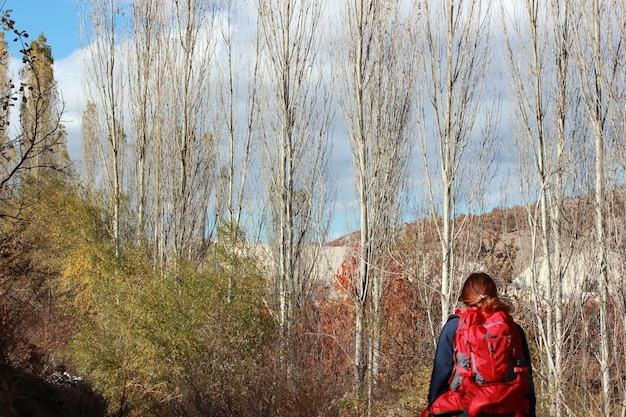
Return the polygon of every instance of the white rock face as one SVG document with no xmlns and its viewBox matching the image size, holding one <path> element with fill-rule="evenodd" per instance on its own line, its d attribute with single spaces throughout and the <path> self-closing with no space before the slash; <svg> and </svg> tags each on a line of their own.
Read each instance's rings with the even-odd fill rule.
<svg viewBox="0 0 626 417">
<path fill-rule="evenodd" d="M 536 268 L 528 268 L 515 278 L 510 286 L 510 294 L 521 297 L 535 290 L 542 297 L 546 297 L 551 286 L 554 295 L 559 279 L 562 284 L 562 293 L 564 299 L 595 296 L 597 292 L 600 266 L 598 261 L 593 254 L 579 254 L 566 259 L 561 259 L 563 271 L 560 278 L 555 274 L 552 283 L 548 282 L 548 265 L 547 258 L 542 258 L 538 260 Z M 607 253 L 608 280 L 610 295 L 616 296 L 624 293 L 624 263 L 620 259 L 619 254 L 613 253 Z M 554 267 L 554 257 L 551 265 Z"/>
</svg>

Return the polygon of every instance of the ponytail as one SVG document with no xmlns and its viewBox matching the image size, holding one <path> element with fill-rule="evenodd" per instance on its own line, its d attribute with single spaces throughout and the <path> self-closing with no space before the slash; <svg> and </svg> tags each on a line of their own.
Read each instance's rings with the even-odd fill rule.
<svg viewBox="0 0 626 417">
<path fill-rule="evenodd" d="M 491 313 L 497 311 L 511 312 L 511 307 L 498 297 L 497 287 L 493 279 L 487 274 L 483 272 L 477 272 L 469 275 L 464 284 L 461 293 L 460 299 L 467 307 L 476 307 L 485 312 Z"/>
</svg>

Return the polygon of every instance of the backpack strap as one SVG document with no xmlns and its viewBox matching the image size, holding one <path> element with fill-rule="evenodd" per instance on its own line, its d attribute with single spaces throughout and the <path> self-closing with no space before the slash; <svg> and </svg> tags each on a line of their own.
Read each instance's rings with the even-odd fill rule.
<svg viewBox="0 0 626 417">
<path fill-rule="evenodd" d="M 509 326 L 511 330 L 512 341 L 514 350 L 513 355 L 515 362 L 513 365 L 513 369 L 516 375 L 522 377 L 527 374 L 529 370 L 530 364 L 526 362 L 526 359 L 524 355 L 524 351 L 521 334 L 518 325 L 514 321 L 511 316 L 507 314 L 509 322 Z"/>
<path fill-rule="evenodd" d="M 467 332 L 471 325 L 483 323 L 485 321 L 485 317 L 479 309 L 475 307 L 471 307 L 463 310 L 456 310 L 460 313 L 458 326 L 454 341 L 454 363 L 456 372 L 460 378 L 469 377 L 475 377 L 470 362 L 471 354 L 468 343 L 468 339 Z"/>
</svg>

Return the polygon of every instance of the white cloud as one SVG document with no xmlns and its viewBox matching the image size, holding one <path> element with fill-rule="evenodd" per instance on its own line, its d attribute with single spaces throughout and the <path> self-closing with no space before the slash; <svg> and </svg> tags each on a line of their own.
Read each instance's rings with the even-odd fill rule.
<svg viewBox="0 0 626 417">
<path fill-rule="evenodd" d="M 78 49 L 66 58 L 55 62 L 54 67 L 55 80 L 57 80 L 60 97 L 65 106 L 62 121 L 68 133 L 67 142 L 68 151 L 72 160 L 79 160 L 81 157 L 81 136 L 80 132 L 81 128 L 81 119 L 82 113 L 85 107 L 86 101 L 83 79 L 83 49 Z"/>
</svg>

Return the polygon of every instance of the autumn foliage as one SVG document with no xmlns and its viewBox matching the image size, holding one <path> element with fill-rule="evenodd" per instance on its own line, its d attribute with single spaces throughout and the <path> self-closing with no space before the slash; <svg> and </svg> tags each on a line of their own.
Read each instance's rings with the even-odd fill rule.
<svg viewBox="0 0 626 417">
<path fill-rule="evenodd" d="M 288 351 L 281 351 L 277 330 L 267 298 L 267 279 L 255 260 L 239 250 L 222 250 L 243 244 L 222 235 L 223 246 L 214 246 L 200 271 L 182 263 L 165 275 L 158 272 L 142 247 L 127 245 L 116 258 L 104 211 L 92 204 L 74 186 L 54 178 L 44 183 L 34 182 L 22 188 L 19 220 L 4 223 L 0 276 L 2 285 L 0 346 L 6 378 L 33 378 L 53 391 L 65 393 L 58 399 L 69 414 L 91 410 L 89 415 L 143 416 L 160 415 L 270 416 L 350 415 L 354 409 L 351 395 L 354 379 L 352 362 L 354 309 L 347 292 L 355 275 L 355 253 L 347 255 L 334 280 L 335 288 L 329 292 L 320 287 L 315 297 L 295 312 Z M 399 264 L 390 263 L 386 284 L 381 378 L 379 387 L 381 411 L 403 398 L 408 398 L 407 410 L 415 409 L 422 398 L 417 397 L 415 370 L 427 362 L 430 338 L 425 336 L 424 311 L 418 290 Z M 24 409 L 16 397 L 26 395 L 33 403 L 33 393 L 21 393 L 11 390 L 3 397 L 18 416 Z"/>
<path fill-rule="evenodd" d="M 352 416 L 364 409 L 354 388 L 355 313 L 353 288 L 358 277 L 358 245 L 347 249 L 340 268 L 330 278 L 330 290 L 323 286 L 299 308 L 294 309 L 288 343 L 281 343 L 265 271 L 257 260 L 245 253 L 246 242 L 238 232 L 220 235 L 220 244 L 213 245 L 200 269 L 181 262 L 166 274 L 157 269 L 142 245 L 125 244 L 116 258 L 105 211 L 87 200 L 77 187 L 55 178 L 24 181 L 11 206 L 3 206 L 10 215 L 0 226 L 0 378 L 8 387 L 0 389 L 0 405 L 9 417 L 21 415 L 50 416 L 51 401 L 67 415 L 114 416 L 187 415 L 226 416 Z M 440 318 L 437 301 L 438 241 L 428 221 L 413 223 L 384 260 L 379 380 L 376 384 L 370 413 L 375 416 L 413 416 L 424 406 Z M 468 241 L 470 250 L 493 275 L 513 270 L 518 248 L 513 238 L 494 227 L 505 219 L 497 213 L 484 219 Z M 572 386 L 587 386 L 585 393 L 572 397 L 571 402 L 584 407 L 587 395 L 600 395 L 599 387 L 589 383 L 588 376 L 597 371 L 595 362 L 588 360 L 589 344 L 575 344 L 570 353 L 573 364 L 565 370 Z M 569 320 L 570 340 L 593 340 L 598 337 L 598 321 L 581 322 Z M 568 303 L 567 308 L 597 318 L 598 301 L 591 297 L 583 304 Z M 533 316 L 522 305 L 515 314 L 524 325 L 531 343 L 534 339 Z M 624 333 L 624 323 L 620 319 L 613 325 L 617 338 Z M 623 316 L 618 306 L 613 306 L 615 316 Z M 542 356 L 532 347 L 538 364 Z M 617 348 L 615 358 L 623 358 L 623 352 Z"/>
<path fill-rule="evenodd" d="M 427 322 L 427 304 L 421 299 L 425 294 L 405 270 L 407 265 L 390 256 L 385 260 L 381 342 L 381 360 L 380 379 L 378 383 L 379 411 L 384 416 L 387 409 L 402 400 L 407 413 L 418 410 L 424 402 L 424 398 L 419 396 L 417 384 L 423 384 L 422 376 L 417 377 L 423 370 L 429 368 L 432 355 L 432 341 L 431 332 Z M 340 268 L 335 275 L 335 284 L 336 296 L 333 302 L 342 305 L 348 311 L 353 312 L 352 299 L 358 275 L 359 246 L 356 242 L 352 249 L 347 251 Z M 354 326 L 344 326 L 344 335 L 335 337 L 345 340 L 345 345 L 350 347 L 354 336 Z M 354 314 L 345 316 L 346 320 L 354 320 Z M 330 310 L 329 316 L 335 315 Z M 333 305 L 327 302 L 327 306 Z"/>
</svg>

